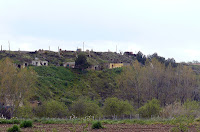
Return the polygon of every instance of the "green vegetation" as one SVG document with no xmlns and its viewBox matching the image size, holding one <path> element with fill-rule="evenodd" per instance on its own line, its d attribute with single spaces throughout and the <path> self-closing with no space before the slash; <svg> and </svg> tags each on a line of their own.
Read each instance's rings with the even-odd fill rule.
<svg viewBox="0 0 200 132">
<path fill-rule="evenodd" d="M 103 127 L 101 122 L 99 121 L 97 121 L 92 124 L 92 129 L 102 129 Z"/>
<path fill-rule="evenodd" d="M 122 115 L 129 115 L 131 114 L 133 110 L 133 106 L 127 101 L 123 101 L 118 99 L 119 98 L 113 97 L 115 98 L 107 98 L 105 101 L 103 109 L 103 113 L 108 116 L 115 115 L 113 116 L 117 115 L 121 116 Z"/>
<path fill-rule="evenodd" d="M 36 73 L 32 70 L 26 68 L 22 69 L 17 69 L 10 58 L 4 58 L 0 63 L 0 95 L 1 99 L 0 101 L 6 106 L 10 106 L 9 113 L 10 111 L 9 115 L 6 116 L 9 117 L 13 117 L 14 114 L 18 112 L 17 111 L 21 104 L 32 96 L 32 93 L 35 92 Z"/>
<path fill-rule="evenodd" d="M 33 127 L 33 122 L 30 120 L 26 120 L 24 121 L 20 124 L 20 128 L 22 128 Z"/>
<path fill-rule="evenodd" d="M 63 117 L 67 115 L 67 110 L 68 110 L 66 106 L 63 103 L 53 100 L 49 101 L 47 101 L 42 104 L 42 105 L 37 107 L 35 110 L 36 116 L 41 117 L 57 118 L 59 118 Z"/>
<path fill-rule="evenodd" d="M 160 104 L 161 103 L 157 100 L 155 99 L 151 99 L 153 100 L 149 101 L 143 106 L 138 109 L 140 115 L 145 118 L 149 118 L 153 116 L 158 116 L 161 109 Z"/>
<path fill-rule="evenodd" d="M 20 120 L 16 119 L 8 119 L 10 120 L 6 119 L 0 119 L 0 124 L 20 124 Z"/>
<path fill-rule="evenodd" d="M 71 69 L 58 66 L 39 67 L 31 66 L 23 69 L 19 69 L 12 65 L 12 61 L 8 58 L 1 61 L 0 66 L 1 98 L 0 102 L 4 102 L 0 106 L 0 113 L 8 118 L 16 116 L 20 118 L 31 119 L 35 117 L 40 118 L 51 118 L 51 119 L 41 121 L 44 123 L 53 123 L 57 122 L 53 118 L 71 118 L 73 115 L 78 120 L 73 121 L 81 120 L 83 117 L 90 116 L 94 119 L 115 119 L 119 122 L 119 119 L 126 119 L 135 117 L 135 114 L 138 114 L 137 118 L 150 118 L 154 117 L 173 118 L 183 116 L 197 118 L 200 110 L 199 102 L 194 101 L 198 99 L 198 89 L 199 83 L 198 76 L 190 68 L 185 65 L 179 65 L 176 67 L 169 64 L 167 65 L 161 62 L 164 59 L 160 58 L 156 59 L 153 56 L 150 61 L 147 57 L 144 65 L 137 61 L 136 61 L 130 66 L 112 69 L 105 69 L 100 71 L 86 70 L 85 67 L 78 69 Z M 83 58 L 85 65 L 88 59 L 85 54 Z M 102 62 L 106 60 L 97 57 L 98 61 Z M 138 56 L 138 59 L 144 60 L 143 56 Z M 59 120 L 61 124 L 69 121 Z M 144 123 L 144 121 L 142 120 L 132 122 Z M 6 112 L 12 113 L 7 116 Z M 9 99 L 11 106 L 7 102 Z"/>
<path fill-rule="evenodd" d="M 13 125 L 13 127 L 8 129 L 7 132 L 20 132 L 20 129 L 18 125 Z"/>
<path fill-rule="evenodd" d="M 80 53 L 75 61 L 76 67 L 77 68 L 78 68 L 82 70 L 83 70 L 89 67 L 91 65 L 87 62 L 87 58 L 85 54 L 81 53 L 81 55 Z"/>
<path fill-rule="evenodd" d="M 100 108 L 95 102 L 89 101 L 88 100 L 83 98 L 84 97 L 80 97 L 78 100 L 73 102 L 71 108 L 71 114 L 76 115 L 78 117 L 82 117 L 90 115 L 92 116 L 99 115 L 100 109 Z"/>
</svg>

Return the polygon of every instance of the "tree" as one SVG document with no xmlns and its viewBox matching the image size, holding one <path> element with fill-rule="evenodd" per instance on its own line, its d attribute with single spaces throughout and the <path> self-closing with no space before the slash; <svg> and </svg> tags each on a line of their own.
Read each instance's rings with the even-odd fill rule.
<svg viewBox="0 0 200 132">
<path fill-rule="evenodd" d="M 144 65 L 146 60 L 146 56 L 144 55 L 143 54 L 143 53 L 139 51 L 136 55 L 136 60 L 137 58 L 138 62 L 142 63 Z"/>
<path fill-rule="evenodd" d="M 120 106 L 119 113 L 121 115 L 128 115 L 132 114 L 132 113 L 134 109 L 132 105 L 126 100 L 126 101 L 121 100 L 120 102 Z"/>
<path fill-rule="evenodd" d="M 82 53 L 81 55 L 80 53 L 75 61 L 75 67 L 82 70 L 86 69 L 90 66 L 88 62 L 87 63 L 87 59 L 86 55 Z"/>
<path fill-rule="evenodd" d="M 71 110 L 72 114 L 78 117 L 89 116 L 91 115 L 94 116 L 99 114 L 99 107 L 96 103 L 86 99 L 84 97 L 80 97 L 78 100 L 73 102 L 71 108 Z"/>
<path fill-rule="evenodd" d="M 82 117 L 86 115 L 86 108 L 87 108 L 85 100 L 81 99 L 78 100 L 73 102 L 71 108 L 71 110 L 69 110 L 73 113 L 72 114 L 78 117 Z"/>
<path fill-rule="evenodd" d="M 157 116 L 159 113 L 161 109 L 159 100 L 155 99 L 151 99 L 153 100 L 148 101 L 145 105 L 139 108 L 139 110 L 138 110 L 140 115 L 145 118 L 150 118 L 152 116 Z"/>
<path fill-rule="evenodd" d="M 113 116 L 117 115 L 121 116 L 119 115 L 127 115 L 131 114 L 131 113 L 133 110 L 133 108 L 131 104 L 127 101 L 119 100 L 118 98 L 114 97 L 112 98 L 107 98 L 105 101 L 103 109 L 104 114 L 106 114 L 108 116 L 114 115 Z"/>
<path fill-rule="evenodd" d="M 55 118 L 59 118 L 64 117 L 68 114 L 67 113 L 68 108 L 64 105 L 66 104 L 53 100 L 49 100 L 51 101 L 47 101 L 42 104 L 42 105 L 37 107 L 36 110 L 36 115 L 39 117 L 44 117 Z"/>
<path fill-rule="evenodd" d="M 120 106 L 120 102 L 118 98 L 114 97 L 115 98 L 107 98 L 105 101 L 103 111 L 105 112 L 103 113 L 109 116 L 112 115 L 118 115 L 119 113 Z"/>
<path fill-rule="evenodd" d="M 10 107 L 10 110 L 11 118 L 21 104 L 21 106 L 23 105 L 23 101 L 29 98 L 31 94 L 32 92 L 33 94 L 36 79 L 36 75 L 34 71 L 26 69 L 18 69 L 13 63 L 11 59 L 7 58 L 4 59 L 0 61 L 0 83 L 1 81 L 0 88 L 0 95 L 2 100 L 0 101 L 4 102 L 4 105 Z"/>
<path fill-rule="evenodd" d="M 137 102 L 137 107 L 139 108 L 141 103 L 142 97 L 143 88 L 144 80 L 144 67 L 142 67 L 140 63 L 136 60 L 133 64 L 133 66 L 129 66 L 124 68 L 122 74 L 118 76 L 118 84 L 120 91 L 118 91 L 118 97 L 124 100 L 133 100 Z"/>
</svg>

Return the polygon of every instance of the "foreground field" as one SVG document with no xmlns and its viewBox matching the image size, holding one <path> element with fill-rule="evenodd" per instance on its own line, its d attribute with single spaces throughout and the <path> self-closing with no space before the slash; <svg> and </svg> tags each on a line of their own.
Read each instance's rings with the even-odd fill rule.
<svg viewBox="0 0 200 132">
<path fill-rule="evenodd" d="M 130 124 L 105 124 L 104 127 L 106 128 L 102 129 L 91 129 L 91 128 L 90 124 L 85 130 L 84 127 L 86 125 L 74 125 L 74 126 L 71 124 L 43 124 L 35 123 L 33 127 L 31 128 L 26 128 L 22 129 L 21 128 L 22 132 L 76 132 L 74 131 L 79 132 L 87 131 L 94 132 L 169 132 L 176 126 L 172 125 L 164 125 L 158 124 L 148 125 Z M 14 126 L 11 124 L 0 124 L 0 131 L 2 132 L 6 132 L 8 128 Z M 198 127 L 199 126 L 190 126 L 189 128 L 189 132 L 199 132 L 200 130 Z"/>
</svg>

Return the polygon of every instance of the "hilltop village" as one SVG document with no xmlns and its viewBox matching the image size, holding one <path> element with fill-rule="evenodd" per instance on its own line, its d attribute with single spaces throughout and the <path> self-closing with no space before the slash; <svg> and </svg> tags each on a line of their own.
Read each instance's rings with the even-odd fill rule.
<svg viewBox="0 0 200 132">
<path fill-rule="evenodd" d="M 39 49 L 39 50 L 33 52 L 25 51 L 5 51 L 5 50 L 0 52 L 0 59 L 1 59 L 5 57 L 10 57 L 19 68 L 23 68 L 29 66 L 62 66 L 70 68 L 75 68 L 75 61 L 79 54 L 83 53 L 87 56 L 87 60 L 90 65 L 91 66 L 87 68 L 93 70 L 98 70 L 109 69 L 126 66 L 130 65 L 133 61 L 136 56 L 137 55 L 130 52 L 119 53 L 113 52 L 98 52 L 86 50 L 87 51 L 82 51 L 82 49 L 77 49 L 77 51 L 71 51 L 59 49 L 59 51 L 57 52 L 47 50 L 43 50 Z"/>
</svg>

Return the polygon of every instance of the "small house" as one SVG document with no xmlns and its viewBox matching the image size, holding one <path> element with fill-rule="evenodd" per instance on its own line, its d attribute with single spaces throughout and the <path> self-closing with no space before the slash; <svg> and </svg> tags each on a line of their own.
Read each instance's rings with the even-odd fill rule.
<svg viewBox="0 0 200 132">
<path fill-rule="evenodd" d="M 73 68 L 75 68 L 75 62 L 67 62 L 63 64 L 64 67 Z"/>
<path fill-rule="evenodd" d="M 98 65 L 93 65 L 87 69 L 91 70 L 101 70 L 101 67 Z"/>
<path fill-rule="evenodd" d="M 123 67 L 123 63 L 109 63 L 108 68 L 110 69 Z"/>
<path fill-rule="evenodd" d="M 48 66 L 48 61 L 42 61 L 37 58 L 34 58 L 36 59 L 32 61 L 32 65 L 37 66 Z"/>
</svg>

